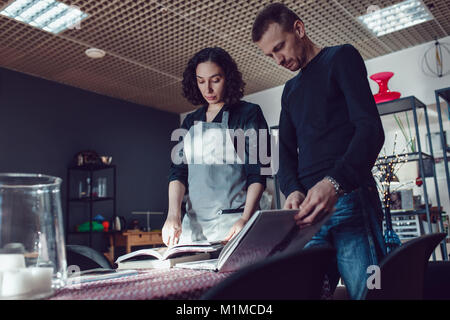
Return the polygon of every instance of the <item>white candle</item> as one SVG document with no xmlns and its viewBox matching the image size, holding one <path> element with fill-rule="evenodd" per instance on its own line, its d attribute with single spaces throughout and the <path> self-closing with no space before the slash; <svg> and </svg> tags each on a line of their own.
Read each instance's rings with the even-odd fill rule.
<svg viewBox="0 0 450 320">
<path fill-rule="evenodd" d="M 2 295 L 2 289 L 3 277 L 3 273 L 4 272 L 0 271 L 0 298 Z"/>
<path fill-rule="evenodd" d="M 23 254 L 0 254 L 0 270 L 9 270 L 14 269 L 25 268 L 25 259 Z"/>
<path fill-rule="evenodd" d="M 53 269 L 52 267 L 32 267 L 28 269 L 31 271 L 31 275 L 32 277 L 31 282 L 33 293 L 46 293 L 51 292 Z"/>
<path fill-rule="evenodd" d="M 32 277 L 31 270 L 24 268 L 19 269 L 3 271 L 2 295 L 6 297 L 11 296 L 22 295 L 31 292 L 33 288 L 31 284 Z"/>
<path fill-rule="evenodd" d="M 34 267 L 26 268 L 24 255 L 20 254 L 0 254 L 0 296 L 9 297 L 27 294 L 35 294 L 50 293 L 52 289 L 52 285 L 53 267 Z"/>
</svg>

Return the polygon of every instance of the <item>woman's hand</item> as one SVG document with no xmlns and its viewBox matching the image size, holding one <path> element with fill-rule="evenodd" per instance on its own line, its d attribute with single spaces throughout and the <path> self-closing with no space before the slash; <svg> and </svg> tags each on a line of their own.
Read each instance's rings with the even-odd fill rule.
<svg viewBox="0 0 450 320">
<path fill-rule="evenodd" d="M 172 215 L 169 213 L 167 218 L 162 229 L 162 238 L 164 243 L 169 247 L 170 247 L 178 243 L 181 235 L 182 230 L 181 223 L 181 219 L 179 215 Z"/>
<path fill-rule="evenodd" d="M 241 231 L 244 226 L 247 222 L 248 220 L 244 218 L 241 218 L 237 221 L 236 221 L 232 227 L 223 241 L 226 242 L 227 242 Z"/>
<path fill-rule="evenodd" d="M 169 247 L 174 245 L 178 243 L 182 231 L 181 222 L 181 205 L 183 197 L 185 193 L 185 186 L 182 182 L 177 180 L 174 180 L 169 183 L 169 198 L 168 215 L 164 225 L 162 229 L 162 234 L 163 242 Z"/>
<path fill-rule="evenodd" d="M 264 185 L 258 182 L 253 182 L 255 183 L 250 184 L 247 189 L 246 200 L 242 216 L 238 221 L 236 221 L 223 241 L 226 242 L 228 241 L 240 232 L 244 226 L 254 213 L 257 210 L 261 196 L 264 190 Z"/>
</svg>

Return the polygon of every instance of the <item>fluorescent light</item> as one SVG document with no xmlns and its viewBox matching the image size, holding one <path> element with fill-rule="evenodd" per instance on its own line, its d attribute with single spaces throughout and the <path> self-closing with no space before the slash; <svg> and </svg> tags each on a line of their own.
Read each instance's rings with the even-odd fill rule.
<svg viewBox="0 0 450 320">
<path fill-rule="evenodd" d="M 428 21 L 434 19 L 431 13 L 423 3 L 421 0 L 409 0 L 378 10 L 369 13 L 358 18 L 361 22 L 367 26 L 376 36 L 380 36 L 406 28 Z"/>
<path fill-rule="evenodd" d="M 0 14 L 20 21 L 49 32 L 56 34 L 65 30 L 79 25 L 80 22 L 88 16 L 88 15 L 74 6 L 70 6 L 54 0 L 16 0 L 0 12 Z"/>
</svg>

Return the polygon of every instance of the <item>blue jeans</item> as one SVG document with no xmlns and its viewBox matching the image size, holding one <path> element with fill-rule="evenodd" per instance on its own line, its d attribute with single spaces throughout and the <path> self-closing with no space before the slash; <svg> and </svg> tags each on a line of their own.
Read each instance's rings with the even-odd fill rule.
<svg viewBox="0 0 450 320">
<path fill-rule="evenodd" d="M 339 198 L 335 206 L 335 212 L 305 247 L 320 246 L 332 246 L 337 250 L 336 260 L 330 267 L 327 274 L 333 293 L 341 276 L 351 299 L 364 299 L 367 278 L 372 274 L 367 274 L 367 268 L 371 265 L 378 265 L 386 253 L 382 232 L 382 212 L 381 205 L 375 185 L 369 182 L 367 186 L 361 187 L 354 191 Z"/>
</svg>

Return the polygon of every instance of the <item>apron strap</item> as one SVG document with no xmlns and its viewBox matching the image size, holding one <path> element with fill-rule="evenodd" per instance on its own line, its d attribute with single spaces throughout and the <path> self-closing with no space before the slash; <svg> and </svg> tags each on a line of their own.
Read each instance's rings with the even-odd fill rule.
<svg viewBox="0 0 450 320">
<path fill-rule="evenodd" d="M 229 113 L 228 110 L 224 110 L 222 116 L 222 127 L 227 128 L 228 128 Z"/>
</svg>

